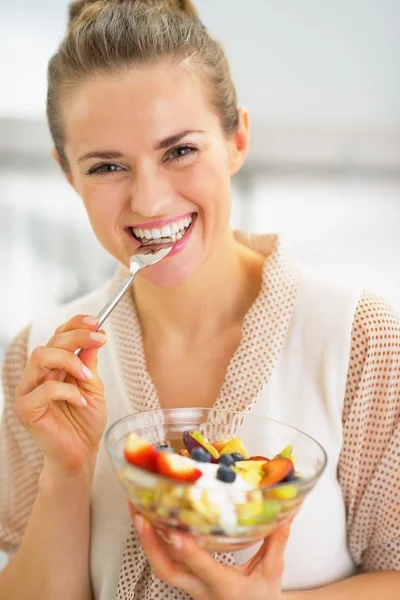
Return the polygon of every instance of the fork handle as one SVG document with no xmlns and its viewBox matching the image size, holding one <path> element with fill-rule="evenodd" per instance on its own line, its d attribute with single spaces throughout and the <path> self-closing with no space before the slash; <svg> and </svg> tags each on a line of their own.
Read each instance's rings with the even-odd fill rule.
<svg viewBox="0 0 400 600">
<path fill-rule="evenodd" d="M 99 323 L 94 331 L 97 331 L 108 317 L 128 290 L 132 284 L 136 273 L 130 275 L 122 282 L 113 295 L 97 316 Z M 74 353 L 77 357 L 82 352 L 82 348 L 78 348 Z"/>
</svg>

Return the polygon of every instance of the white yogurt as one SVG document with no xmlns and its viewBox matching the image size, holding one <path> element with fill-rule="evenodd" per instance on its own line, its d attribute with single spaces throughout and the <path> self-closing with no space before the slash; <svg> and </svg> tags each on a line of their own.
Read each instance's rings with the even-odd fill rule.
<svg viewBox="0 0 400 600">
<path fill-rule="evenodd" d="M 226 494 L 234 493 L 237 500 L 236 492 L 244 492 L 254 490 L 254 486 L 248 483 L 237 474 L 235 482 L 229 483 L 219 480 L 216 475 L 220 465 L 213 463 L 204 463 L 192 461 L 203 474 L 193 485 L 190 490 L 191 497 L 195 500 L 200 500 L 204 490 L 208 491 L 208 500 L 219 507 L 220 517 L 220 527 L 228 534 L 233 534 L 237 526 L 237 517 L 235 505 L 233 498 Z"/>
</svg>

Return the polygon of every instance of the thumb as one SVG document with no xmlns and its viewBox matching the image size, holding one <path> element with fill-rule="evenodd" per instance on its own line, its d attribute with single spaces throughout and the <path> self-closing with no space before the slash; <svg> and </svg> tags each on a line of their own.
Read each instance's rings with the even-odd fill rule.
<svg viewBox="0 0 400 600">
<path fill-rule="evenodd" d="M 264 555 L 262 561 L 263 570 L 266 577 L 275 580 L 279 578 L 279 583 L 283 574 L 284 568 L 284 553 L 290 534 L 292 519 L 291 519 L 279 527 L 266 538 L 263 545 Z"/>
<path fill-rule="evenodd" d="M 93 375 L 93 379 L 97 378 L 98 376 L 97 368 L 98 364 L 98 354 L 99 348 L 95 349 L 87 349 L 82 351 L 79 357 L 85 366 L 89 368 L 89 369 Z M 87 380 L 91 382 L 93 380 Z"/>
<path fill-rule="evenodd" d="M 94 378 L 98 377 L 97 367 L 98 365 L 98 351 L 104 346 L 98 347 L 100 348 L 86 349 L 82 350 L 79 357 L 84 364 L 84 365 L 88 367 L 93 374 Z M 99 333 L 106 335 L 106 332 L 103 330 L 99 330 Z"/>
<path fill-rule="evenodd" d="M 91 379 L 77 382 L 82 391 L 90 395 L 92 394 L 102 396 L 104 395 L 104 386 L 98 372 L 98 354 L 102 347 L 99 348 L 87 349 L 82 350 L 79 357 L 83 364 L 89 369 L 93 376 Z M 106 333 L 103 330 L 102 333 Z"/>
<path fill-rule="evenodd" d="M 86 349 L 81 352 L 80 359 L 91 372 L 93 376 L 91 379 L 77 382 L 78 385 L 85 394 L 85 398 L 87 395 L 100 396 L 104 396 L 104 386 L 98 372 L 98 355 L 99 349 Z"/>
</svg>

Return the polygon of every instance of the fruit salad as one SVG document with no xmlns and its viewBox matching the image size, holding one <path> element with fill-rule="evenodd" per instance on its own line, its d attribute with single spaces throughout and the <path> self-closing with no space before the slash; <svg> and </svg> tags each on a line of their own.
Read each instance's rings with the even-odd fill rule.
<svg viewBox="0 0 400 600">
<path fill-rule="evenodd" d="M 119 476 L 127 488 L 132 480 L 129 492 L 131 500 L 139 511 L 154 518 L 165 519 L 179 529 L 214 535 L 240 535 L 241 530 L 252 525 L 260 525 L 285 518 L 285 514 L 298 504 L 296 481 L 302 478 L 296 471 L 292 445 L 288 446 L 273 457 L 249 456 L 241 438 L 229 438 L 211 442 L 198 431 L 184 431 L 181 448 L 174 443 L 175 448 L 167 441 L 154 445 L 133 433 L 129 434 L 124 445 L 124 457 L 128 463 L 143 470 L 140 478 L 129 473 L 129 466 Z"/>
</svg>

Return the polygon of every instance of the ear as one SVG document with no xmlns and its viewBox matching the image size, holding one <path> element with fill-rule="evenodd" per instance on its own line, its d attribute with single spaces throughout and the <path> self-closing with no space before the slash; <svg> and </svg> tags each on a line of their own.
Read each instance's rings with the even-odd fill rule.
<svg viewBox="0 0 400 600">
<path fill-rule="evenodd" d="M 63 169 L 58 151 L 54 146 L 52 150 L 52 155 L 54 159 L 61 169 L 65 176 L 69 184 L 73 187 L 74 187 L 72 175 L 70 170 L 66 171 Z"/>
<path fill-rule="evenodd" d="M 237 130 L 232 139 L 232 150 L 231 171 L 231 175 L 236 174 L 242 167 L 247 157 L 250 137 L 249 116 L 248 110 L 245 108 L 238 108 L 238 125 Z"/>
</svg>

